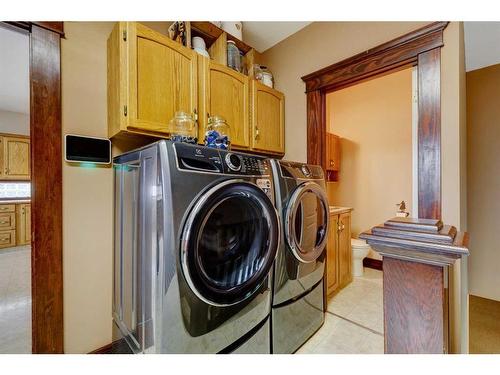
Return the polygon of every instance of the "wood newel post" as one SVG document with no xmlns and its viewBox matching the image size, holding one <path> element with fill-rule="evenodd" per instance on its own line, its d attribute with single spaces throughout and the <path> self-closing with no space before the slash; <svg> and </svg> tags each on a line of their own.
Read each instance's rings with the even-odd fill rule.
<svg viewBox="0 0 500 375">
<path fill-rule="evenodd" d="M 467 349 L 463 347 L 454 350 L 457 346 L 451 343 L 452 337 L 455 341 L 467 333 L 454 331 L 454 327 L 463 325 L 453 325 L 454 316 L 449 312 L 460 308 L 461 301 L 457 301 L 452 298 L 454 289 L 466 287 L 462 285 L 453 285 L 453 273 L 461 261 L 469 255 L 467 233 L 458 232 L 454 226 L 445 225 L 439 220 L 428 219 L 394 218 L 361 234 L 360 238 L 365 239 L 372 248 L 383 256 L 384 335 L 386 353 L 444 353 L 459 352 L 466 353 Z"/>
</svg>

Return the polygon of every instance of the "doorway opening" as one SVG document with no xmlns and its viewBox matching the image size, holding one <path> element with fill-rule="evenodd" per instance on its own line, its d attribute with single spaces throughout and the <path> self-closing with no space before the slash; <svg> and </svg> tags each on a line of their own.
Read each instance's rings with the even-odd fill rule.
<svg viewBox="0 0 500 375">
<path fill-rule="evenodd" d="M 30 117 L 29 34 L 0 26 L 0 50 L 10 52 L 3 55 L 0 61 L 0 233 L 0 353 L 32 353 L 31 252 L 31 166 L 30 143 Z"/>
</svg>

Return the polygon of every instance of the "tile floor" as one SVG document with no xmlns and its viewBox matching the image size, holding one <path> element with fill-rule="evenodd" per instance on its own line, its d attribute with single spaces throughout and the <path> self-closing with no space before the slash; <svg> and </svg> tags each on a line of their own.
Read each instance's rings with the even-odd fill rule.
<svg viewBox="0 0 500 375">
<path fill-rule="evenodd" d="M 329 301 L 324 324 L 317 333 L 302 346 L 296 353 L 301 354 L 384 354 L 382 281 L 382 271 L 366 268 L 363 277 L 354 278 L 353 282 L 343 289 Z"/>
<path fill-rule="evenodd" d="M 31 258 L 30 256 L 31 250 L 30 246 L 20 246 L 6 249 L 0 249 L 0 354 L 9 353 L 31 353 Z"/>
</svg>

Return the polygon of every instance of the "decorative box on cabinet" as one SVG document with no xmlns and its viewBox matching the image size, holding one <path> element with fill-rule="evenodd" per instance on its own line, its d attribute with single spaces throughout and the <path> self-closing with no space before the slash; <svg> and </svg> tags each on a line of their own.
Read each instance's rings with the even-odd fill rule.
<svg viewBox="0 0 500 375">
<path fill-rule="evenodd" d="M 152 30 L 136 22 L 117 22 L 108 40 L 108 132 L 110 138 L 128 132 L 150 135 L 165 136 L 168 123 L 173 118 L 176 111 L 182 111 L 197 116 L 197 56 L 196 52 L 172 40 L 165 35 Z"/>
<path fill-rule="evenodd" d="M 327 294 L 330 295 L 334 294 L 347 285 L 352 281 L 352 262 L 351 239 L 351 209 L 347 209 L 339 212 L 337 210 L 330 214 L 330 224 L 329 235 L 327 245 L 327 265 L 326 269 L 327 285 Z"/>
</svg>

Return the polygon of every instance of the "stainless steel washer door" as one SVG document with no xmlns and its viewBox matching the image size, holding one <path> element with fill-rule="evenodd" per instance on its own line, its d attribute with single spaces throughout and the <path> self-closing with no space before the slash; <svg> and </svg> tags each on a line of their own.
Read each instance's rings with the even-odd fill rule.
<svg viewBox="0 0 500 375">
<path fill-rule="evenodd" d="M 288 204 L 285 215 L 285 234 L 288 245 L 296 258 L 301 262 L 308 263 L 315 261 L 321 254 L 326 245 L 327 239 L 329 215 L 329 211 L 327 198 L 322 187 L 313 182 L 307 182 L 298 186 L 293 193 Z"/>
<path fill-rule="evenodd" d="M 268 275 L 276 255 L 279 241 L 279 223 L 277 213 L 271 201 L 259 187 L 252 183 L 241 180 L 228 180 L 213 187 L 203 194 L 191 210 L 185 223 L 181 241 L 181 255 L 183 272 L 187 282 L 198 298 L 211 305 L 218 306 L 227 306 L 236 304 L 250 297 L 261 285 Z"/>
</svg>

